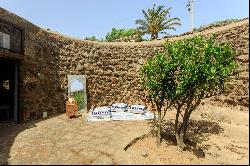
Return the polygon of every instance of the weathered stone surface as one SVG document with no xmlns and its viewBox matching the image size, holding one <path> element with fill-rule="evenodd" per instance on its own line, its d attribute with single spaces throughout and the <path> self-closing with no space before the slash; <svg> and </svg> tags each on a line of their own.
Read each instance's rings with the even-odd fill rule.
<svg viewBox="0 0 250 166">
<path fill-rule="evenodd" d="M 41 117 L 41 111 L 47 111 L 49 115 L 55 112 L 65 112 L 65 104 L 67 92 L 67 75 L 85 75 L 87 80 L 87 84 L 88 110 L 93 105 L 99 106 L 106 105 L 115 102 L 123 102 L 131 104 L 138 103 L 146 101 L 145 94 L 141 90 L 138 70 L 140 65 L 144 63 L 148 58 L 153 56 L 155 52 L 163 50 L 163 45 L 164 41 L 138 42 L 120 42 L 114 43 L 86 41 L 73 38 L 53 32 L 42 29 L 6 10 L 0 8 L 0 14 L 1 18 L 11 22 L 25 29 L 25 54 L 24 59 L 21 63 L 21 87 L 20 92 L 21 98 L 22 120 L 24 121 L 33 118 L 37 118 Z M 249 102 L 248 83 L 248 76 L 249 70 L 248 66 L 249 60 L 249 51 L 248 53 L 249 43 L 248 39 L 249 31 L 249 21 L 248 19 L 238 23 L 230 24 L 229 28 L 224 28 L 219 27 L 215 34 L 216 39 L 221 42 L 228 42 L 237 50 L 239 66 L 239 75 L 232 80 L 242 80 L 242 82 L 231 82 L 233 88 L 228 92 L 220 96 L 212 99 L 231 104 L 248 106 Z M 170 40 L 176 40 L 183 39 L 177 37 Z M 204 35 L 212 35 L 210 31 Z M 193 36 L 188 34 L 186 37 Z M 149 106 L 151 104 L 145 103 Z"/>
<path fill-rule="evenodd" d="M 83 114 L 82 118 L 67 119 L 66 115 L 64 114 L 48 119 L 31 121 L 20 125 L 12 125 L 0 128 L 0 133 L 4 135 L 0 137 L 0 164 L 106 164 L 127 163 L 124 156 L 125 153 L 123 149 L 133 139 L 149 132 L 150 131 L 150 127 L 147 121 L 120 121 L 98 122 L 99 123 L 91 122 L 86 122 L 87 114 Z M 10 149 L 9 144 L 13 144 Z"/>
</svg>

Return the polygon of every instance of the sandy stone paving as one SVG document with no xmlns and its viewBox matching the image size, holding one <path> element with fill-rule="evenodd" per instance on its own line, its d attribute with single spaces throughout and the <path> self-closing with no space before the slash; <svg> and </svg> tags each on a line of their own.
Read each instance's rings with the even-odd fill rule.
<svg viewBox="0 0 250 166">
<path fill-rule="evenodd" d="M 133 139 L 148 133 L 151 129 L 148 121 L 112 121 L 86 122 L 87 114 L 79 118 L 67 119 L 65 114 L 59 115 L 45 119 L 19 124 L 0 124 L 0 164 L 55 164 L 59 165 L 64 164 L 68 165 L 71 164 L 175 164 L 221 164 L 225 165 L 238 164 L 249 164 L 249 112 L 247 107 L 234 107 L 218 106 L 211 104 L 202 105 L 192 114 L 188 133 L 188 137 L 200 147 L 205 154 L 205 158 L 199 158 L 191 151 L 184 151 L 180 153 L 174 145 L 163 139 L 162 146 L 158 148 L 155 144 L 155 138 L 147 138 L 138 141 L 125 151 L 123 150 Z M 175 111 L 169 110 L 166 116 L 163 128 L 164 133 L 171 133 L 171 120 L 173 123 L 175 116 Z"/>
<path fill-rule="evenodd" d="M 126 159 L 126 155 L 123 149 L 131 140 L 148 132 L 150 128 L 148 126 L 146 121 L 120 121 L 98 122 L 87 122 L 81 118 L 67 119 L 64 114 L 38 122 L 29 122 L 21 125 L 17 125 L 1 128 L 0 129 L 1 138 L 0 136 L 1 147 L 0 164 L 125 164 L 129 162 Z"/>
</svg>

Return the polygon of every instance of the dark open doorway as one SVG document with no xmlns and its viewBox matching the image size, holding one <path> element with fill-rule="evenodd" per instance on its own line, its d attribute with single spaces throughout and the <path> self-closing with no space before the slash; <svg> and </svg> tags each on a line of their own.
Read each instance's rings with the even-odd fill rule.
<svg viewBox="0 0 250 166">
<path fill-rule="evenodd" d="M 0 122 L 3 121 L 14 121 L 19 122 L 18 95 L 18 90 L 19 92 L 18 85 L 18 76 L 19 72 L 18 67 L 19 63 L 16 61 L 8 59 L 4 59 L 0 58 Z"/>
</svg>

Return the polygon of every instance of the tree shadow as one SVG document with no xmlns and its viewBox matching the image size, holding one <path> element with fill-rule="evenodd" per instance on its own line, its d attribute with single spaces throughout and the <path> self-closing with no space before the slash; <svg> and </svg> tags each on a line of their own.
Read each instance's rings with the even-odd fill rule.
<svg viewBox="0 0 250 166">
<path fill-rule="evenodd" d="M 192 152 L 198 158 L 203 158 L 205 157 L 205 153 L 204 151 L 208 149 L 211 145 L 204 145 L 200 146 L 201 143 L 208 140 L 208 137 L 211 135 L 218 134 L 222 132 L 223 132 L 223 128 L 219 126 L 218 122 L 214 122 L 203 120 L 190 120 L 187 133 L 184 142 L 186 144 L 186 148 L 183 150 L 186 150 Z M 169 144 L 177 146 L 177 144 L 175 136 L 175 125 L 173 121 L 164 121 L 162 124 L 162 140 L 164 140 Z M 153 130 L 153 121 L 150 121 L 149 123 Z"/>
</svg>

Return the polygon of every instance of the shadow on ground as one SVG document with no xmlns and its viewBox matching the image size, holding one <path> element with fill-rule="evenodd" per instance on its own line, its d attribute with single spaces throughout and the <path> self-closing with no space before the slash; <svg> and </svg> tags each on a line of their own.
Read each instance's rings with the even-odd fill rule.
<svg viewBox="0 0 250 166">
<path fill-rule="evenodd" d="M 15 140 L 15 139 L 18 135 L 19 134 L 25 130 L 28 129 L 35 127 L 36 127 L 36 123 L 38 123 L 45 120 L 56 117 L 57 116 L 59 116 L 63 113 L 57 113 L 57 114 L 49 116 L 49 117 L 42 119 L 34 120 L 18 124 L 14 122 L 1 122 L 0 125 L 0 165 L 5 165 L 9 164 L 8 161 L 8 160 L 11 156 L 9 155 L 11 150 L 11 148 Z"/>
<path fill-rule="evenodd" d="M 55 117 L 64 113 L 65 107 L 65 101 L 66 95 L 64 90 L 61 86 L 59 71 L 61 70 L 59 65 L 54 65 L 60 63 L 60 48 L 51 45 L 51 43 L 55 43 L 56 39 L 50 36 L 50 34 L 43 31 L 38 27 L 34 26 L 30 26 L 30 23 L 26 21 L 21 19 L 19 26 L 25 29 L 25 45 L 28 45 L 25 49 L 26 60 L 20 62 L 20 74 L 24 77 L 20 80 L 20 84 L 21 108 L 22 108 L 20 112 L 21 116 L 21 121 L 24 123 L 18 124 L 10 121 L 6 122 L 0 122 L 0 164 L 8 164 L 9 154 L 14 141 L 18 134 L 22 132 L 27 129 L 31 128 L 36 127 L 36 123 L 43 121 L 47 119 Z M 39 81 L 37 82 L 32 79 L 27 79 L 35 77 L 31 73 L 35 73 L 33 72 L 36 71 L 42 75 L 47 77 L 41 77 Z M 33 119 L 41 118 L 41 109 L 47 111 L 50 116 L 45 119 L 35 120 Z M 35 57 L 39 58 L 39 61 L 34 60 L 32 61 L 30 50 L 35 51 Z M 4 19 L 9 20 L 8 15 L 1 15 Z M 36 100 L 31 97 L 33 96 L 38 97 L 43 100 Z M 29 119 L 26 119 L 26 113 L 30 113 Z M 25 109 L 33 111 L 28 111 L 24 112 Z M 49 105 L 54 102 L 53 106 Z M 28 102 L 24 102 L 25 99 Z M 45 95 L 48 97 L 44 97 Z M 28 76 L 32 75 L 31 77 Z"/>
<path fill-rule="evenodd" d="M 199 158 L 204 158 L 205 156 L 204 150 L 207 150 L 209 147 L 209 145 L 205 145 L 201 146 L 198 145 L 207 140 L 209 135 L 218 134 L 222 132 L 224 128 L 221 128 L 217 122 L 212 122 L 204 120 L 190 120 L 189 124 L 186 138 L 184 141 L 186 145 L 187 146 L 185 150 L 192 151 L 194 155 Z M 175 135 L 174 122 L 170 121 L 166 122 L 165 120 L 162 124 L 162 140 L 164 140 L 168 143 L 172 145 L 177 145 Z M 152 121 L 148 123 L 150 123 L 152 128 L 153 128 L 153 123 Z"/>
</svg>

